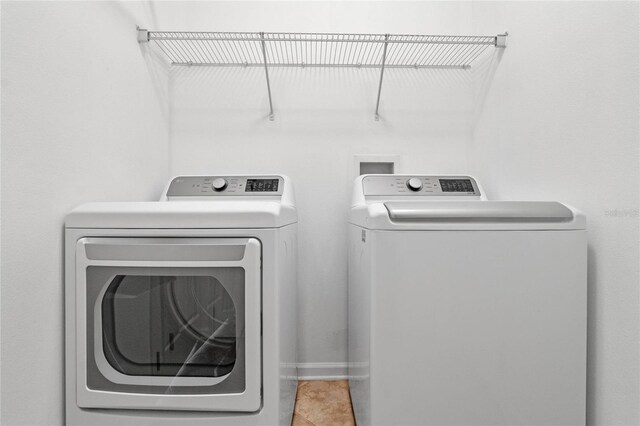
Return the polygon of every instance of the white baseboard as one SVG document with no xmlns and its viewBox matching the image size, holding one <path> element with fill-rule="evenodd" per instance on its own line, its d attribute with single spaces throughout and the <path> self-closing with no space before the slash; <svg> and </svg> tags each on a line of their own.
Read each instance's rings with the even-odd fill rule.
<svg viewBox="0 0 640 426">
<path fill-rule="evenodd" d="M 343 380 L 347 379 L 348 368 L 346 362 L 342 363 L 297 363 L 298 375 L 298 380 Z"/>
</svg>

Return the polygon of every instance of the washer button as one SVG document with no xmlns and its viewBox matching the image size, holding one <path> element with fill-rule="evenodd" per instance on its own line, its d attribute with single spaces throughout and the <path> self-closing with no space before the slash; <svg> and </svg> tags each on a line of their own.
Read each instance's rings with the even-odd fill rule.
<svg viewBox="0 0 640 426">
<path fill-rule="evenodd" d="M 410 190 L 414 191 L 418 191 L 423 188 L 422 187 L 423 185 L 421 180 L 417 178 L 410 178 L 406 183 L 406 185 Z"/>
</svg>

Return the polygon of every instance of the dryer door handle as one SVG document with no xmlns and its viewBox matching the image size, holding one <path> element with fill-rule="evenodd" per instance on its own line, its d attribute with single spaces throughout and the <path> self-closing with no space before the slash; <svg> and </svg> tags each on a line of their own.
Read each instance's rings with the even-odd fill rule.
<svg viewBox="0 0 640 426">
<path fill-rule="evenodd" d="M 252 239 L 248 238 L 84 238 L 82 243 L 87 259 L 97 261 L 129 261 L 146 262 L 153 261 L 178 262 L 182 261 L 199 262 L 229 262 L 240 261 L 244 258 L 246 247 Z"/>
</svg>

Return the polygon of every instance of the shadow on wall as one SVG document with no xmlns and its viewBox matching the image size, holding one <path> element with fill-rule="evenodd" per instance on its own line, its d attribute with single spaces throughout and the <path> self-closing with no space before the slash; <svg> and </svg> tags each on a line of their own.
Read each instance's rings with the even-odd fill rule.
<svg viewBox="0 0 640 426">
<path fill-rule="evenodd" d="M 169 117 L 169 70 L 170 64 L 161 52 L 149 48 L 148 43 L 139 43 L 141 55 L 145 62 L 156 96 L 158 103 L 162 108 L 163 117 L 168 123 Z M 109 3 L 113 8 L 121 17 L 123 22 L 130 26 L 131 30 L 130 37 L 132 45 L 135 41 L 137 36 L 136 29 L 139 26 L 154 28 L 157 27 L 157 14 L 154 3 L 149 1 L 137 2 L 118 0 Z"/>
<path fill-rule="evenodd" d="M 375 69 L 363 69 L 273 67 L 269 70 L 273 103 L 277 121 L 301 115 L 318 114 L 324 122 L 329 119 L 339 122 L 343 119 L 373 120 L 380 75 L 380 71 Z M 495 65 L 474 73 L 463 69 L 390 69 L 385 71 L 381 94 L 380 111 L 382 121 L 407 120 L 429 121 L 434 127 L 441 127 L 445 131 L 462 126 L 471 130 L 478 113 L 478 97 L 474 93 L 474 78 L 483 73 L 494 72 Z M 264 69 L 257 67 L 226 67 L 182 66 L 171 66 L 169 73 L 170 97 L 174 111 L 194 113 L 192 120 L 205 120 L 199 126 L 206 125 L 215 116 L 240 115 L 251 121 L 267 120 L 269 103 Z M 489 86 L 491 78 L 487 76 L 482 79 Z"/>
<path fill-rule="evenodd" d="M 165 120 L 168 124 L 170 117 L 170 93 L 169 89 L 170 81 L 170 65 L 164 57 L 158 52 L 149 48 L 148 43 L 139 43 L 141 53 L 144 59 L 156 96 L 158 104 L 162 106 L 162 113 Z"/>
<path fill-rule="evenodd" d="M 257 67 L 219 67 L 177 65 L 171 66 L 170 73 L 171 85 L 174 90 L 179 90 L 183 96 L 193 97 L 192 107 L 199 106 L 198 108 L 207 107 L 215 109 L 222 109 L 230 107 L 249 107 L 253 104 L 257 104 L 267 97 L 266 79 L 264 69 Z M 183 106 L 188 109 L 188 104 Z"/>
<path fill-rule="evenodd" d="M 505 52 L 505 48 L 499 48 L 493 50 L 492 54 L 483 56 L 476 61 L 472 69 L 472 76 L 475 91 L 474 96 L 474 102 L 473 125 L 475 129 L 484 107 L 487 96 L 491 89 L 495 74 Z"/>
</svg>

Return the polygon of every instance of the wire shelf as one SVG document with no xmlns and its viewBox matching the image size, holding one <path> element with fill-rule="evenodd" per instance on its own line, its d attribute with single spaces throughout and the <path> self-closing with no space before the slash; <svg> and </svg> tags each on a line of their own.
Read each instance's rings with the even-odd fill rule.
<svg viewBox="0 0 640 426">
<path fill-rule="evenodd" d="M 384 68 L 408 68 L 467 69 L 484 52 L 491 47 L 506 47 L 506 33 L 495 36 L 408 35 L 374 34 L 307 33 L 222 32 L 174 32 L 150 31 L 138 29 L 138 41 L 153 44 L 164 54 L 173 65 L 230 67 L 264 67 L 266 76 L 272 120 L 273 116 L 268 70 L 273 67 L 312 67 L 377 68 L 381 70 L 376 109 L 377 120 Z"/>
</svg>

